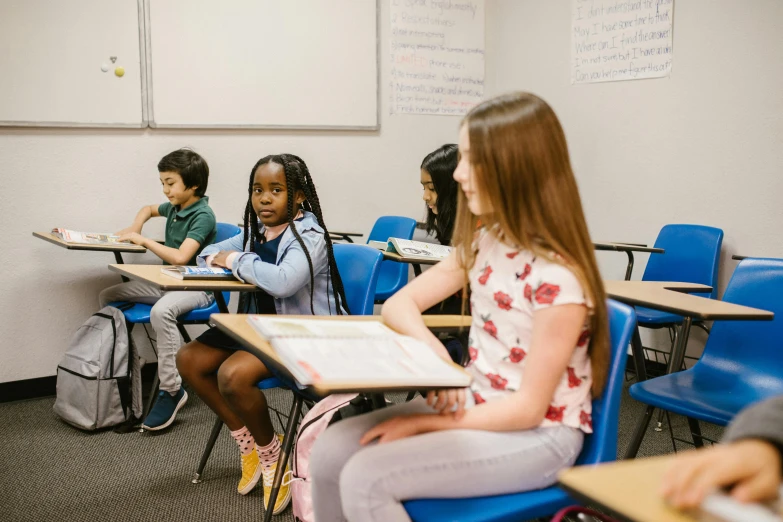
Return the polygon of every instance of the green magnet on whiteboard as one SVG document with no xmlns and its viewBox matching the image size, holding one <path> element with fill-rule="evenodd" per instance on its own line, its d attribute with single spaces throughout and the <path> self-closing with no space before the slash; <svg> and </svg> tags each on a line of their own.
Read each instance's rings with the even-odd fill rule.
<svg viewBox="0 0 783 522">
<path fill-rule="evenodd" d="M 124 68 L 122 67 L 117 67 L 114 72 L 117 77 L 121 77 L 124 76 L 125 72 Z"/>
</svg>

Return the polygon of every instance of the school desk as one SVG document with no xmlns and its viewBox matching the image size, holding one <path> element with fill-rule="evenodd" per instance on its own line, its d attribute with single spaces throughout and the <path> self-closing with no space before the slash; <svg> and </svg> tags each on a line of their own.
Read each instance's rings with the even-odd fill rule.
<svg viewBox="0 0 783 522">
<path fill-rule="evenodd" d="M 413 257 L 403 256 L 397 253 L 381 251 L 384 257 L 384 259 L 402 263 L 407 263 L 412 265 L 415 277 L 422 274 L 421 265 L 435 265 L 443 259 L 438 258 L 424 259 L 417 257 Z"/>
<path fill-rule="evenodd" d="M 634 264 L 634 257 L 633 252 L 637 252 L 663 254 L 666 250 L 659 248 L 651 247 L 641 244 L 607 242 L 606 242 L 595 242 L 593 243 L 595 250 L 601 251 L 610 251 L 625 252 L 628 258 L 627 268 L 626 269 L 625 280 L 630 280 Z"/>
<path fill-rule="evenodd" d="M 667 505 L 659 493 L 666 472 L 674 462 L 675 455 L 614 462 L 593 466 L 583 466 L 566 469 L 559 474 L 558 481 L 560 486 L 572 496 L 586 504 L 596 505 L 599 509 L 622 521 L 633 522 L 721 522 L 727 519 L 699 509 L 682 512 Z M 738 508 L 742 509 L 741 505 L 732 503 Z"/>
<path fill-rule="evenodd" d="M 48 232 L 32 232 L 33 236 L 69 250 L 77 250 L 94 251 L 113 252 L 117 263 L 122 265 L 124 262 L 120 253 L 145 253 L 147 248 L 130 243 L 126 243 L 110 245 L 100 245 L 80 244 L 68 243 L 57 236 Z"/>
<path fill-rule="evenodd" d="M 161 270 L 163 265 L 144 265 L 110 264 L 109 269 L 133 280 L 143 281 L 159 287 L 162 291 L 213 291 L 219 310 L 223 313 L 228 313 L 228 308 L 223 296 L 222 292 L 255 292 L 259 288 L 252 284 L 244 283 L 236 279 L 218 280 L 182 280 L 163 274 Z"/>
<path fill-rule="evenodd" d="M 330 239 L 335 240 L 343 240 L 349 243 L 353 243 L 353 237 L 363 237 L 363 234 L 359 233 L 351 232 L 343 232 L 333 231 L 329 230 Z"/>
</svg>

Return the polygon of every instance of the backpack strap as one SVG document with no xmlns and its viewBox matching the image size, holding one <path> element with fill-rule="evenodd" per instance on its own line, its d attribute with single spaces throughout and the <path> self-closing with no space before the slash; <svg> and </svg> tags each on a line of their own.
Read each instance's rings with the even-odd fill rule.
<svg viewBox="0 0 783 522">
<path fill-rule="evenodd" d="M 114 362 L 117 339 L 116 325 L 114 317 L 111 315 L 105 314 L 99 312 L 92 315 L 110 320 L 112 328 L 113 337 L 113 341 L 111 354 L 110 365 L 110 378 L 114 378 Z"/>
</svg>

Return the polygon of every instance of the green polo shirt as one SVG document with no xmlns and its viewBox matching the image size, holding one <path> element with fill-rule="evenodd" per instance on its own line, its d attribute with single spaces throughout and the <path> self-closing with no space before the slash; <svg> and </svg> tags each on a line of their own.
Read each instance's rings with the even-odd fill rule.
<svg viewBox="0 0 783 522">
<path fill-rule="evenodd" d="M 196 265 L 196 258 L 204 247 L 215 242 L 217 232 L 216 219 L 214 213 L 208 204 L 208 197 L 204 196 L 195 203 L 182 210 L 168 202 L 161 204 L 158 208 L 159 215 L 167 217 L 165 232 L 165 246 L 179 249 L 186 238 L 191 238 L 198 242 L 200 246 L 196 254 L 187 264 Z"/>
</svg>

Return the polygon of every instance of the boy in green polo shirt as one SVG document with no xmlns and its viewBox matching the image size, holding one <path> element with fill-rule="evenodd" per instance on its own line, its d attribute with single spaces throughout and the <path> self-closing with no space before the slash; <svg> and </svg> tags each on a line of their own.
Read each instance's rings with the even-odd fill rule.
<svg viewBox="0 0 783 522">
<path fill-rule="evenodd" d="M 120 238 L 145 247 L 162 259 L 164 264 L 181 265 L 195 265 L 197 256 L 203 248 L 215 241 L 217 231 L 215 215 L 209 206 L 206 194 L 209 171 L 206 161 L 192 150 L 180 149 L 163 157 L 158 165 L 163 192 L 169 201 L 159 205 L 155 204 L 142 207 L 131 226 L 116 233 Z M 187 402 L 187 394 L 181 386 L 181 379 L 176 368 L 176 353 L 181 345 L 177 322 L 179 316 L 192 310 L 209 306 L 215 297 L 209 292 L 163 292 L 157 287 L 141 281 L 129 281 L 108 288 L 101 292 L 99 300 L 101 308 L 115 301 L 128 301 L 152 304 L 150 320 L 157 337 L 158 372 L 160 383 L 160 391 L 153 406 L 142 425 L 147 430 L 161 430 L 171 425 L 178 410 Z M 164 245 L 141 235 L 143 225 L 152 217 L 167 217 Z"/>
</svg>

